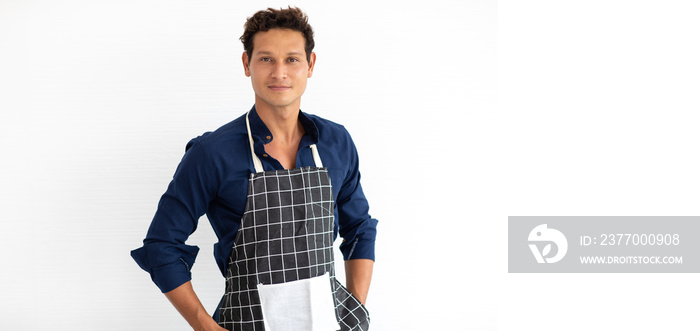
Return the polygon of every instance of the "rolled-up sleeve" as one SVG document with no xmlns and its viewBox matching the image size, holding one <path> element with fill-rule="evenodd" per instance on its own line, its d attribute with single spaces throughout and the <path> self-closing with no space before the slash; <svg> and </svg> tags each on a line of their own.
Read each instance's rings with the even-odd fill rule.
<svg viewBox="0 0 700 331">
<path fill-rule="evenodd" d="M 368 259 L 375 260 L 375 245 L 377 230 L 376 231 L 378 221 L 369 215 L 369 204 L 363 192 L 360 182 L 359 161 L 357 151 L 354 144 L 348 134 L 348 143 L 347 150 L 349 154 L 348 172 L 339 194 L 336 202 L 338 210 L 339 222 L 339 234 L 343 239 L 343 243 L 339 246 L 345 260 L 354 259 Z"/>
<path fill-rule="evenodd" d="M 168 292 L 192 279 L 190 271 L 200 248 L 185 244 L 186 240 L 197 228 L 198 220 L 207 210 L 209 204 L 216 195 L 218 182 L 214 168 L 205 147 L 196 138 L 187 143 L 186 151 L 166 191 L 161 198 L 142 247 L 132 251 L 131 255 L 139 266 L 144 270 L 150 273 L 152 279 L 163 293 Z"/>
</svg>

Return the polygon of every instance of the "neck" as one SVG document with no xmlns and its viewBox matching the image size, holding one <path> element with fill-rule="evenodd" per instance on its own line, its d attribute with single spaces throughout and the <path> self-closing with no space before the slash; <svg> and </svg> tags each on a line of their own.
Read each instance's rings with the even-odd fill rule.
<svg viewBox="0 0 700 331">
<path fill-rule="evenodd" d="M 297 143 L 304 132 L 303 128 L 298 119 L 300 111 L 298 107 L 272 108 L 263 106 L 258 108 L 258 103 L 256 103 L 256 112 L 268 128 L 272 134 L 276 143 Z"/>
</svg>

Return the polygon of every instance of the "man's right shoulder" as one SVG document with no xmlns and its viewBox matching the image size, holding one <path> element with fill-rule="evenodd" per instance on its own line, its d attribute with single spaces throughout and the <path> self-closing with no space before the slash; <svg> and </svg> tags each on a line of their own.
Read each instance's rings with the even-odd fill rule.
<svg viewBox="0 0 700 331">
<path fill-rule="evenodd" d="M 242 116 L 227 123 L 215 130 L 206 132 L 201 135 L 190 140 L 186 146 L 186 151 L 195 145 L 199 145 L 204 148 L 207 152 L 214 155 L 225 152 L 226 153 L 236 152 L 239 148 L 247 146 L 247 134 L 245 122 L 245 117 Z"/>
</svg>

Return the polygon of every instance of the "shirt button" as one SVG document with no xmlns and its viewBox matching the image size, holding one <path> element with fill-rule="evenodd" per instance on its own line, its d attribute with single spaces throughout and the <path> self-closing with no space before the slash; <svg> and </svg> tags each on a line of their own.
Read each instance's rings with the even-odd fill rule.
<svg viewBox="0 0 700 331">
<path fill-rule="evenodd" d="M 272 138 L 272 137 L 268 135 L 267 137 L 266 135 L 266 139 L 268 140 L 271 140 Z"/>
<path fill-rule="evenodd" d="M 263 154 L 263 157 L 267 158 L 268 156 L 268 154 Z"/>
</svg>

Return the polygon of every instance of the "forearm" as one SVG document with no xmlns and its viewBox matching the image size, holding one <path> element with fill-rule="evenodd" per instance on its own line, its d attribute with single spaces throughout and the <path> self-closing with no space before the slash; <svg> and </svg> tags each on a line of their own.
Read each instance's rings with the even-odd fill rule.
<svg viewBox="0 0 700 331">
<path fill-rule="evenodd" d="M 353 295 L 358 298 L 361 303 L 365 304 L 370 286 L 374 261 L 369 259 L 352 259 L 345 261 L 346 286 Z"/>
<path fill-rule="evenodd" d="M 225 330 L 218 325 L 208 313 L 197 296 L 193 289 L 191 282 L 186 282 L 186 283 L 169 292 L 165 293 L 165 295 L 172 304 L 191 326 L 195 331 L 214 330 Z"/>
</svg>

